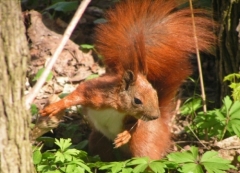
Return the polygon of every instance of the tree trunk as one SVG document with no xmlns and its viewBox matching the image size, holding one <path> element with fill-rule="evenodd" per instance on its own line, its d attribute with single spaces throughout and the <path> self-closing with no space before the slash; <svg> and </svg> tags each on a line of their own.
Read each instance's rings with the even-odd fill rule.
<svg viewBox="0 0 240 173">
<path fill-rule="evenodd" d="M 240 69 L 239 70 L 240 62 L 240 45 L 238 42 L 238 33 L 236 30 L 239 23 L 240 15 L 240 0 L 213 0 L 213 3 L 214 11 L 217 17 L 220 24 L 220 28 L 218 37 L 219 39 L 219 49 L 217 57 L 219 57 L 219 65 L 218 63 L 219 73 L 220 86 L 221 94 L 220 92 L 221 99 L 227 95 L 230 95 L 231 93 L 227 83 L 223 82 L 223 78 L 227 75 L 233 73 L 239 73 Z"/>
<path fill-rule="evenodd" d="M 0 173 L 30 173 L 34 172 L 32 161 L 32 155 L 31 146 L 29 138 L 29 133 L 30 117 L 26 110 L 23 98 L 24 94 L 24 88 L 27 66 L 27 61 L 29 57 L 28 47 L 26 39 L 24 26 L 20 8 L 20 1 L 14 0 L 0 0 Z"/>
</svg>

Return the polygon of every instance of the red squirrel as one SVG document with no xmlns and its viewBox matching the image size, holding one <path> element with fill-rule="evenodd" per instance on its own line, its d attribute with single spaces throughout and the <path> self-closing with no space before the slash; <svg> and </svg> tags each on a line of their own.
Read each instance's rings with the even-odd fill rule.
<svg viewBox="0 0 240 173">
<path fill-rule="evenodd" d="M 173 99 L 178 89 L 182 83 L 191 73 L 190 55 L 195 54 L 196 48 L 194 37 L 193 22 L 190 9 L 181 9 L 177 10 L 177 6 L 173 0 L 121 0 L 114 8 L 109 10 L 106 15 L 107 22 L 98 26 L 96 30 L 96 48 L 104 58 L 104 62 L 106 66 L 106 73 L 100 77 L 80 83 L 76 90 L 61 100 L 46 107 L 39 113 L 43 116 L 53 116 L 68 107 L 81 104 L 93 125 L 94 129 L 89 139 L 90 153 L 97 154 L 105 161 L 109 161 L 114 160 L 113 143 L 118 147 L 125 158 L 147 156 L 151 159 L 160 159 L 168 152 L 171 144 L 171 137 L 169 125 L 170 120 L 173 114 Z M 209 52 L 210 48 L 214 46 L 215 38 L 213 31 L 213 23 L 206 11 L 199 9 L 194 11 L 194 20 L 196 28 L 196 33 L 199 51 Z"/>
</svg>

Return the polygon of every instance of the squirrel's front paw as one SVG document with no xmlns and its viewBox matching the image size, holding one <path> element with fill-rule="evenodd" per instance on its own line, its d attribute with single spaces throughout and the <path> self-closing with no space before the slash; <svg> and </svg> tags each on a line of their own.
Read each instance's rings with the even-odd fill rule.
<svg viewBox="0 0 240 173">
<path fill-rule="evenodd" d="M 44 108 L 43 110 L 39 111 L 39 113 L 43 116 L 48 116 L 46 115 L 50 116 L 53 116 L 59 113 L 61 110 L 57 104 L 50 104 L 50 105 Z"/>
<path fill-rule="evenodd" d="M 114 141 L 115 148 L 121 147 L 123 145 L 127 143 L 128 143 L 131 138 L 131 133 L 130 135 L 129 131 L 125 130 L 124 132 L 118 134 Z"/>
</svg>

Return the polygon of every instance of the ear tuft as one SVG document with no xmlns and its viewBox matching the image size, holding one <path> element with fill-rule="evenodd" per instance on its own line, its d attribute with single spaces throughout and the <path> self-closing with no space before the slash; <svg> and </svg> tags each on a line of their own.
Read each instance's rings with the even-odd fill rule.
<svg viewBox="0 0 240 173">
<path fill-rule="evenodd" d="M 128 90 L 129 86 L 133 84 L 135 82 L 136 78 L 134 74 L 131 70 L 128 70 L 124 73 L 123 78 L 123 88 L 126 90 Z"/>
</svg>

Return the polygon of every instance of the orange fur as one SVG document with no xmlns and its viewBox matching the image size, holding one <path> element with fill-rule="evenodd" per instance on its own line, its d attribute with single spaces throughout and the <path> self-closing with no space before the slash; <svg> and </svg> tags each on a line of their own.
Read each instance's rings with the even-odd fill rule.
<svg viewBox="0 0 240 173">
<path fill-rule="evenodd" d="M 159 159 L 167 152 L 170 144 L 170 133 L 168 125 L 169 120 L 172 116 L 172 100 L 183 80 L 191 74 L 191 67 L 189 58 L 196 50 L 190 9 L 185 9 L 176 11 L 176 5 L 173 1 L 157 0 L 144 0 L 140 1 L 132 0 L 126 0 L 116 5 L 118 6 L 107 13 L 107 17 L 108 23 L 100 25 L 97 31 L 96 45 L 99 51 L 105 58 L 104 60 L 109 72 L 114 73 L 122 73 L 126 70 L 131 69 L 135 74 L 140 73 L 147 74 L 147 78 L 157 91 L 159 100 L 159 105 L 161 112 L 161 118 L 148 122 L 138 121 L 139 124 L 133 133 L 129 145 L 132 156 L 148 156 L 153 159 Z M 208 12 L 201 10 L 194 10 L 195 22 L 197 30 L 198 46 L 201 51 L 208 51 L 214 44 L 215 37 L 212 31 L 213 23 L 207 16 Z"/>
<path fill-rule="evenodd" d="M 41 115 L 53 115 L 57 112 L 70 106 L 80 104 L 88 108 L 93 108 L 100 111 L 106 108 L 113 108 L 120 112 L 126 113 L 123 123 L 122 131 L 127 130 L 131 136 L 127 145 L 122 147 L 123 154 L 127 157 L 147 156 L 153 159 L 158 159 L 164 156 L 168 152 L 171 141 L 171 136 L 169 128 L 169 123 L 172 116 L 172 100 L 183 80 L 187 78 L 191 73 L 191 66 L 188 58 L 195 53 L 196 47 L 193 32 L 191 13 L 189 9 L 176 10 L 177 7 L 173 0 L 124 0 L 117 4 L 115 8 L 107 12 L 107 18 L 108 22 L 99 26 L 96 31 L 96 47 L 103 56 L 107 71 L 106 74 L 97 79 L 81 83 L 77 89 L 67 97 L 60 101 L 47 107 L 41 111 Z M 215 37 L 212 30 L 213 24 L 206 11 L 202 10 L 194 10 L 197 37 L 199 50 L 207 52 L 214 44 Z M 93 154 L 98 154 L 105 160 L 112 160 L 114 156 L 112 146 L 113 141 L 103 137 L 101 133 L 95 130 L 90 137 L 90 149 Z M 138 101 L 132 104 L 138 97 L 141 101 L 144 109 L 140 109 Z M 126 77 L 126 71 L 130 71 L 134 74 L 128 73 Z M 147 119 L 152 121 L 142 121 Z M 160 109 L 160 116 L 158 119 L 159 113 Z M 150 82 L 153 88 L 148 83 Z"/>
<path fill-rule="evenodd" d="M 100 53 L 105 57 L 104 61 L 108 68 L 108 71 L 118 73 L 123 73 L 125 70 L 130 69 L 136 73 L 134 74 L 140 73 L 147 74 L 147 78 L 154 87 L 157 90 L 160 102 L 160 106 L 167 104 L 174 96 L 178 88 L 184 79 L 191 74 L 191 66 L 189 60 L 189 56 L 196 53 L 191 14 L 190 8 L 176 11 L 177 7 L 173 0 L 142 0 L 138 1 L 134 0 L 126 0 L 116 5 L 116 9 L 110 10 L 107 14 L 108 23 L 100 25 L 97 30 L 96 45 Z M 215 37 L 212 31 L 213 27 L 213 23 L 209 17 L 207 12 L 203 10 L 194 10 L 198 41 L 199 50 L 209 52 L 209 48 L 215 44 Z"/>
</svg>

